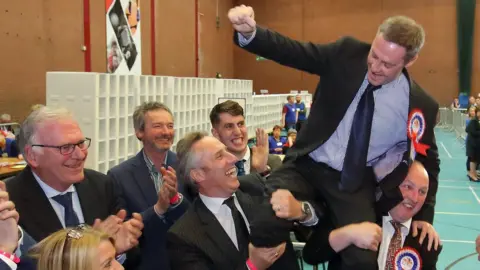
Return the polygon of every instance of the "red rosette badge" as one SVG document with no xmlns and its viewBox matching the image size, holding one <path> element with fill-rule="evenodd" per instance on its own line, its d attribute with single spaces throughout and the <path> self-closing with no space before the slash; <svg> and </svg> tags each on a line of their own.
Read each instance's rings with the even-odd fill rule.
<svg viewBox="0 0 480 270">
<path fill-rule="evenodd" d="M 397 270 L 420 270 L 422 266 L 422 261 L 420 256 L 418 252 L 414 249 L 409 247 L 406 247 L 401 249 L 395 254 L 394 259 L 394 269 Z"/>
</svg>

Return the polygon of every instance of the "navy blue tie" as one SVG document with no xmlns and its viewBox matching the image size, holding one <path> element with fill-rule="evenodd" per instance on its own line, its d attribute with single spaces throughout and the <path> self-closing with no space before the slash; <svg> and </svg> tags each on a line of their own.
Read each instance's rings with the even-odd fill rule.
<svg viewBox="0 0 480 270">
<path fill-rule="evenodd" d="M 373 92 L 382 86 L 374 86 L 369 83 L 358 104 L 354 117 L 352 125 L 341 176 L 340 190 L 350 192 L 355 192 L 362 184 L 366 166 L 373 116 L 375 106 Z"/>
<path fill-rule="evenodd" d="M 55 196 L 51 198 L 63 206 L 65 211 L 65 227 L 75 227 L 79 225 L 79 221 L 77 216 L 75 212 L 74 212 L 72 200 L 72 192 L 68 192 L 65 194 Z"/>
<path fill-rule="evenodd" d="M 242 160 L 237 161 L 235 164 L 235 165 L 237 168 L 237 176 L 241 176 L 245 175 L 245 171 L 244 164 L 245 160 L 242 159 Z"/>
</svg>

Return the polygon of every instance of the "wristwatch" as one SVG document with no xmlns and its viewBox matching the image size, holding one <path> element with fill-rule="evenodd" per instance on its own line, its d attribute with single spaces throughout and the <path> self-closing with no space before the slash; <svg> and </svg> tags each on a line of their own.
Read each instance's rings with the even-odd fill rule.
<svg viewBox="0 0 480 270">
<path fill-rule="evenodd" d="M 302 220 L 312 215 L 312 210 L 309 203 L 305 201 L 304 201 L 302 202 L 301 203 L 301 208 L 303 216 L 301 217 L 301 221 Z"/>
</svg>

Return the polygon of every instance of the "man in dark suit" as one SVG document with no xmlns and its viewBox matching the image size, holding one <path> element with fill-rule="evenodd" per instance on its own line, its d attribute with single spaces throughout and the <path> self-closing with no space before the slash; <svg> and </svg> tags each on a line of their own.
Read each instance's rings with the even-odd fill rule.
<svg viewBox="0 0 480 270">
<path fill-rule="evenodd" d="M 84 164 L 87 157 L 90 144 L 90 139 L 84 136 L 77 123 L 67 109 L 54 109 L 47 107 L 42 107 L 29 115 L 22 125 L 19 137 L 19 145 L 28 165 L 20 174 L 6 183 L 10 196 L 21 216 L 20 226 L 32 236 L 36 242 L 40 241 L 49 235 L 63 228 L 76 226 L 85 223 L 104 230 L 116 239 L 116 248 L 119 255 L 118 260 L 123 262 L 125 258 L 125 253 L 137 245 L 143 226 L 142 217 L 138 214 L 133 214 L 131 219 L 125 222 L 126 212 L 120 208 L 120 204 L 114 192 L 113 181 L 104 174 L 84 168 Z M 126 268 L 135 266 L 135 257 L 133 253 L 129 253 Z"/>
<path fill-rule="evenodd" d="M 398 267 L 394 268 L 394 263 L 402 263 L 402 255 L 405 260 L 412 259 L 418 266 L 421 262 L 421 269 L 434 270 L 440 253 L 442 249 L 437 233 L 432 228 L 422 228 L 422 235 L 414 231 L 412 224 L 412 218 L 421 208 L 425 201 L 429 186 L 428 174 L 422 164 L 415 161 L 410 168 L 407 176 L 399 187 L 405 200 L 386 213 L 379 212 L 377 216 L 377 224 L 368 222 L 349 225 L 333 230 L 329 221 L 320 225 L 304 248 L 303 252 L 305 261 L 311 264 L 317 264 L 329 261 L 329 269 L 341 269 L 341 262 L 338 253 L 349 245 L 355 245 L 361 248 L 378 251 L 377 263 L 380 269 L 402 269 Z M 422 236 L 428 232 L 424 230 L 433 230 L 433 232 L 429 232 L 429 242 Z M 420 267 L 407 268 L 410 269 L 420 269 Z"/>
<path fill-rule="evenodd" d="M 216 269 L 220 270 L 227 269 L 258 269 L 299 269 L 289 237 L 292 222 L 287 220 L 278 220 L 265 197 L 259 196 L 251 196 L 238 189 L 240 185 L 235 164 L 238 160 L 217 138 L 198 132 L 187 134 L 177 145 L 177 155 L 179 159 L 178 176 L 192 181 L 198 186 L 199 196 L 187 212 L 172 226 L 168 233 L 167 245 L 172 269 Z M 256 228 L 272 223 L 272 219 L 276 221 L 272 235 L 281 232 L 282 242 L 276 243 L 266 248 L 257 248 L 253 245 L 268 237 L 272 234 L 258 235 Z M 311 213 L 300 218 L 304 223 L 317 218 Z"/>
<path fill-rule="evenodd" d="M 404 158 L 400 156 L 388 154 L 390 149 L 402 145 L 404 155 L 415 157 L 424 164 L 430 178 L 430 189 L 424 206 L 414 219 L 433 223 L 435 199 L 438 185 L 439 161 L 434 132 L 439 105 L 411 79 L 406 69 L 415 62 L 424 43 L 424 32 L 421 26 L 410 18 L 399 16 L 387 19 L 380 27 L 371 45 L 347 36 L 326 45 L 299 42 L 256 25 L 252 8 L 241 6 L 230 10 L 229 17 L 236 31 L 234 37 L 236 43 L 248 51 L 287 66 L 322 76 L 314 95 L 309 117 L 299 134 L 296 143 L 289 151 L 282 167 L 271 174 L 267 184 L 274 188 L 287 188 L 298 198 L 308 200 L 321 197 L 329 208 L 335 228 L 363 221 L 375 222 L 375 191 L 378 183 L 385 205 L 393 206 L 403 200 L 398 186 L 402 177 L 388 177 Z M 349 247 L 341 253 L 344 269 L 360 268 L 376 269 L 376 253 L 353 247 Z M 405 175 L 407 171 L 402 165 L 396 172 Z"/>
<path fill-rule="evenodd" d="M 159 215 L 162 222 L 158 222 L 157 233 L 154 237 L 144 237 L 140 238 L 141 260 L 140 269 L 168 269 L 168 259 L 166 249 L 166 234 L 171 225 L 185 212 L 189 205 L 188 201 L 183 199 L 183 182 L 177 180 L 175 169 L 177 160 L 176 154 L 170 151 L 174 138 L 174 120 L 170 109 L 160 102 L 146 102 L 136 108 L 133 115 L 133 124 L 137 138 L 143 142 L 143 149 L 134 157 L 112 168 L 108 173 L 114 180 L 120 205 L 130 213 L 138 212 L 144 216 Z"/>
</svg>

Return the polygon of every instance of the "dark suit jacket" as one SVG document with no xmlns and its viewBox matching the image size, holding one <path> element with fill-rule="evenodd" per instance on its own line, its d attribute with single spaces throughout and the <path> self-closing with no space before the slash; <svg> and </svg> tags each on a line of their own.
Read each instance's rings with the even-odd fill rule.
<svg viewBox="0 0 480 270">
<path fill-rule="evenodd" d="M 197 270 L 221 270 L 228 269 L 247 270 L 245 262 L 231 240 L 215 217 L 204 204 L 201 199 L 197 198 L 193 203 L 192 207 L 187 211 L 183 217 L 174 224 L 168 233 L 168 250 L 171 262 L 171 266 L 172 270 L 194 269 Z M 250 222 L 256 218 L 258 207 L 257 201 L 261 198 L 252 197 L 240 191 L 236 191 L 236 195 L 246 217 Z M 290 269 L 294 270 L 299 268 L 291 243 L 289 242 L 286 250 L 283 256 L 276 261 L 269 269 Z"/>
<path fill-rule="evenodd" d="M 126 209 L 129 215 L 134 212 L 141 213 L 145 220 L 154 220 L 145 224 L 144 231 L 149 231 L 150 228 L 157 233 L 149 235 L 143 235 L 140 241 L 141 259 L 141 263 L 138 269 L 168 269 L 168 260 L 166 248 L 166 234 L 171 225 L 179 218 L 180 218 L 189 206 L 188 200 L 184 199 L 180 205 L 166 212 L 163 219 L 157 218 L 153 208 L 158 199 L 154 184 L 151 177 L 143 156 L 143 151 L 140 151 L 136 156 L 112 168 L 108 173 L 114 180 L 116 190 L 121 208 Z M 176 169 L 177 159 L 175 153 L 169 151 L 166 165 Z M 178 179 L 178 191 L 183 194 L 183 183 Z"/>
<path fill-rule="evenodd" d="M 62 225 L 48 199 L 33 175 L 30 167 L 28 165 L 20 174 L 6 183 L 10 198 L 15 204 L 17 210 L 21 216 L 19 224 L 35 241 L 39 242 L 51 234 L 59 230 L 63 229 Z M 113 182 L 110 178 L 103 174 L 89 169 L 84 169 L 85 179 L 79 183 L 75 184 L 76 189 L 82 209 L 83 216 L 86 224 L 93 225 L 95 218 L 105 219 L 110 215 L 115 214 L 121 209 L 118 197 L 115 196 Z M 128 258 L 124 265 L 128 269 L 132 269 L 133 266 L 137 264 L 137 256 L 134 249 L 127 253 Z"/>
<path fill-rule="evenodd" d="M 248 51 L 287 66 L 314 74 L 319 75 L 321 79 L 314 94 L 312 105 L 308 119 L 298 134 L 295 145 L 288 151 L 286 160 L 294 160 L 311 152 L 326 142 L 339 125 L 365 77 L 367 70 L 367 58 L 371 45 L 349 37 L 341 38 L 335 42 L 324 45 L 294 41 L 273 31 L 257 27 L 256 36 L 244 49 Z M 423 112 L 426 124 L 424 134 L 420 142 L 430 146 L 426 159 L 417 155 L 417 159 L 423 163 L 430 177 L 430 189 L 424 206 L 416 218 L 433 223 L 435 199 L 438 186 L 439 163 L 437 147 L 434 134 L 438 109 L 438 103 L 432 98 L 413 81 L 406 70 L 402 71 L 410 82 L 410 97 L 409 112 L 416 109 Z M 395 178 L 382 186 L 382 190 L 392 201 L 393 206 L 403 200 L 397 187 L 404 178 L 399 179 Z M 234 33 L 234 41 L 238 45 L 238 33 Z"/>
<path fill-rule="evenodd" d="M 327 222 L 324 222 L 318 226 L 305 246 L 303 252 L 304 261 L 310 264 L 315 265 L 328 262 L 328 269 L 331 270 L 341 269 L 340 255 L 332 249 L 329 243 L 329 235 L 333 229 L 333 226 Z M 443 246 L 439 246 L 438 250 L 431 249 L 429 252 L 427 248 L 428 242 L 426 238 L 421 246 L 418 238 L 420 234 L 415 237 L 412 236 L 412 229 L 405 239 L 403 247 L 410 247 L 416 250 L 419 254 L 422 260 L 422 270 L 436 270 L 436 265 L 439 255 L 442 250 Z"/>
</svg>

